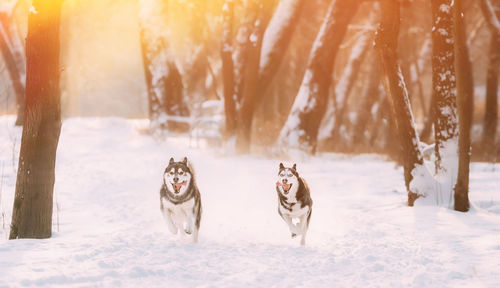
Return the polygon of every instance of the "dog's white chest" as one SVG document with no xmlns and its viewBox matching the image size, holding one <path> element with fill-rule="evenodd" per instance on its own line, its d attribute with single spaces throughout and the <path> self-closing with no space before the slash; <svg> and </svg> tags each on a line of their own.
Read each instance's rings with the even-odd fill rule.
<svg viewBox="0 0 500 288">
<path fill-rule="evenodd" d="M 163 204 L 167 212 L 170 214 L 171 218 L 176 225 L 176 226 L 180 226 L 188 220 L 188 218 L 192 216 L 195 203 L 195 199 L 193 198 L 185 202 L 178 204 L 176 204 L 172 203 L 165 199 L 162 199 Z"/>
<path fill-rule="evenodd" d="M 303 206 L 305 207 L 301 208 L 301 203 L 296 203 L 288 209 L 287 209 L 280 204 L 279 207 L 280 211 L 283 215 L 287 215 L 289 217 L 294 218 L 298 218 L 302 216 L 308 212 L 310 208 L 309 206 Z"/>
</svg>

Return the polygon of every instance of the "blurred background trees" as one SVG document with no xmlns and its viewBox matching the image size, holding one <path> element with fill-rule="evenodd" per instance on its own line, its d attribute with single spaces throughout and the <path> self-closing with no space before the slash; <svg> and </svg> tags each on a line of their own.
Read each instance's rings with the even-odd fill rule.
<svg viewBox="0 0 500 288">
<path fill-rule="evenodd" d="M 63 117 L 84 116 L 113 116 L 150 119 L 152 131 L 159 129 L 171 133 L 191 133 L 217 139 L 216 143 L 232 147 L 241 153 L 297 149 L 308 152 L 375 153 L 385 154 L 404 163 L 396 119 L 391 109 L 392 101 L 383 88 L 381 63 L 373 44 L 381 13 L 379 1 L 262 0 L 86 0 L 65 0 L 62 8 L 61 29 L 61 65 L 62 113 Z M 415 126 L 424 157 L 440 157 L 439 153 L 433 154 L 431 144 L 442 141 L 442 109 L 435 110 L 441 101 L 437 91 L 442 84 L 433 62 L 441 58 L 435 55 L 438 45 L 435 38 L 445 29 L 447 33 L 455 33 L 451 21 L 433 30 L 433 14 L 438 13 L 441 6 L 430 0 L 401 0 L 397 53 L 397 61 L 406 85 L 409 103 Z M 471 109 L 472 160 L 496 161 L 499 155 L 498 122 L 499 17 L 500 5 L 498 0 L 463 0 L 463 34 L 461 40 L 469 59 L 462 63 L 470 66 L 462 76 L 472 97 L 466 106 Z M 24 79 L 24 41 L 31 0 L 2 0 L 0 8 L 2 56 L 0 63 L 0 112 L 22 114 Z M 460 88 L 454 79 L 448 79 L 453 87 Z M 458 125 L 453 133 L 456 140 L 460 129 Z M 449 58 L 446 65 L 455 66 Z"/>
</svg>

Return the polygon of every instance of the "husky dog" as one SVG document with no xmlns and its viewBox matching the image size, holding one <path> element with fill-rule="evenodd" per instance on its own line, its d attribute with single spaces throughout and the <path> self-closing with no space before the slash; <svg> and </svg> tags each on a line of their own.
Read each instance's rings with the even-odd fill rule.
<svg viewBox="0 0 500 288">
<path fill-rule="evenodd" d="M 175 162 L 173 158 L 170 159 L 169 164 L 165 170 L 163 176 L 163 184 L 160 193 L 160 208 L 169 229 L 171 233 L 176 234 L 180 230 L 185 233 L 193 236 L 193 242 L 197 243 L 201 216 L 202 211 L 200 194 L 194 178 L 194 172 L 186 157 L 180 162 Z"/>
<path fill-rule="evenodd" d="M 279 166 L 278 180 L 276 183 L 276 188 L 279 200 L 278 213 L 288 225 L 291 233 L 291 237 L 294 238 L 298 235 L 301 235 L 301 245 L 305 245 L 305 239 L 309 224 L 312 211 L 312 200 L 310 196 L 309 188 L 304 179 L 299 176 L 296 169 L 296 164 L 294 164 L 292 168 L 287 168 L 281 162 Z M 297 219 L 298 221 L 295 225 L 291 219 Z"/>
</svg>

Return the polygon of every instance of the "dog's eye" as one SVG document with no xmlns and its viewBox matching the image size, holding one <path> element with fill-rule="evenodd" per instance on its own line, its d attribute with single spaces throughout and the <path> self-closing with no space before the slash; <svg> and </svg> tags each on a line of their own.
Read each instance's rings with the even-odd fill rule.
<svg viewBox="0 0 500 288">
<path fill-rule="evenodd" d="M 174 172 L 171 172 L 168 174 L 173 175 L 174 175 Z"/>
<path fill-rule="evenodd" d="M 180 170 L 179 175 L 183 175 L 184 173 L 185 172 L 181 171 Z"/>
<path fill-rule="evenodd" d="M 288 177 L 292 177 L 293 175 L 292 174 L 288 174 Z"/>
</svg>

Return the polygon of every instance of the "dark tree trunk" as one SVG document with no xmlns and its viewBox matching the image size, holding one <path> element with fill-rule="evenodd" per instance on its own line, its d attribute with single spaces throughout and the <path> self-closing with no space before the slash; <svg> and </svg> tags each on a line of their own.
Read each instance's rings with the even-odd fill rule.
<svg viewBox="0 0 500 288">
<path fill-rule="evenodd" d="M 235 135 L 236 127 L 236 102 L 234 90 L 234 65 L 232 57 L 233 47 L 232 38 L 233 40 L 234 5 L 232 0 L 226 0 L 223 9 L 223 32 L 221 50 L 222 67 L 223 87 L 224 100 L 225 120 L 225 138 L 227 139 Z"/>
<path fill-rule="evenodd" d="M 302 149 L 311 153 L 315 153 L 319 127 L 322 119 L 325 113 L 328 102 L 328 92 L 331 82 L 334 63 L 337 52 L 347 30 L 349 24 L 356 13 L 360 3 L 358 0 L 348 1 L 340 1 L 332 0 L 329 8 L 311 51 L 310 56 L 305 74 L 286 123 L 281 131 L 279 141 L 281 145 L 291 147 Z"/>
<path fill-rule="evenodd" d="M 280 5 L 285 5 L 287 1 L 281 1 L 280 4 L 275 13 L 282 13 L 279 8 L 288 8 L 285 15 L 280 14 L 280 16 L 278 25 L 279 29 L 275 30 L 274 29 L 268 32 L 272 41 L 268 41 L 263 48 L 261 55 L 259 73 L 258 93 L 256 94 L 257 102 L 266 94 L 280 67 L 292 38 L 302 13 L 306 0 L 289 0 L 290 3 L 288 7 L 283 7 Z M 272 19 L 269 28 L 275 23 Z M 264 34 L 263 42 L 267 40 Z"/>
<path fill-rule="evenodd" d="M 382 18 L 375 41 L 375 46 L 379 53 L 383 72 L 383 80 L 386 93 L 392 100 L 392 106 L 397 125 L 399 137 L 403 153 L 402 157 L 403 161 L 405 179 L 405 183 L 408 193 L 408 205 L 412 206 L 418 195 L 410 190 L 410 183 L 413 178 L 412 172 L 416 166 L 423 164 L 423 159 L 418 145 L 419 141 L 416 131 L 404 80 L 398 62 L 397 50 L 400 19 L 400 5 L 398 1 L 388 0 L 382 0 L 381 3 Z"/>
<path fill-rule="evenodd" d="M 16 120 L 15 125 L 20 126 L 23 124 L 24 117 L 25 101 L 25 87 L 22 81 L 22 76 L 21 72 L 18 68 L 15 52 L 13 43 L 10 41 L 8 24 L 9 20 L 7 15 L 0 13 L 0 23 L 2 30 L 0 34 L 0 47 L 3 58 L 11 80 L 15 96 L 16 96 L 17 119 Z"/>
<path fill-rule="evenodd" d="M 462 0 L 454 0 L 454 5 L 453 10 L 454 20 L 455 58 L 457 90 L 457 98 L 459 122 L 459 164 L 457 181 L 454 190 L 454 209 L 458 211 L 467 212 L 470 206 L 468 194 L 469 182 L 470 148 L 471 142 L 470 133 L 473 109 L 473 85 L 471 64 L 466 40 L 465 27 L 463 16 L 464 11 L 462 5 Z"/>
<path fill-rule="evenodd" d="M 281 1 L 279 6 L 274 14 L 280 16 L 272 23 L 273 27 L 269 27 L 271 33 L 266 42 L 264 31 L 268 28 L 267 23 L 269 19 L 269 15 L 261 13 L 260 26 L 260 30 L 254 31 L 254 35 L 258 35 L 257 44 L 259 49 L 249 49 L 249 54 L 247 60 L 249 65 L 253 66 L 246 68 L 252 70 L 256 68 L 258 72 L 256 80 L 254 72 L 245 74 L 251 78 L 245 80 L 249 80 L 254 83 L 254 87 L 250 90 L 246 90 L 245 95 L 242 99 L 240 118 L 239 123 L 240 123 L 239 136 L 237 140 L 240 152 L 245 152 L 249 150 L 251 142 L 251 133 L 254 116 L 264 97 L 269 97 L 269 89 L 280 67 L 300 17 L 305 0 L 292 0 L 288 1 Z M 274 101 L 270 99 L 264 103 Z M 271 9 L 267 7 L 264 12 Z M 271 2 L 265 2 L 267 6 Z M 259 50 L 259 55 L 255 54 Z M 266 46 L 262 47 L 263 43 Z"/>
<path fill-rule="evenodd" d="M 357 111 L 357 115 L 356 122 L 353 129 L 352 140 L 352 144 L 356 147 L 361 147 L 366 144 L 366 140 L 365 133 L 368 122 L 372 119 L 372 113 L 371 113 L 373 105 L 375 104 L 379 97 L 379 92 L 380 78 L 378 65 L 377 58 L 373 57 L 370 62 L 370 76 L 367 84 L 364 90 L 363 95 L 363 99 Z"/>
<path fill-rule="evenodd" d="M 266 14 L 267 9 L 263 5 L 260 0 L 251 0 L 249 10 L 253 12 L 256 16 L 247 39 L 246 58 L 246 63 L 245 68 L 243 71 L 244 83 L 242 93 L 241 103 L 237 118 L 238 126 L 236 137 L 236 148 L 239 153 L 248 153 L 250 149 L 250 140 L 253 114 L 256 106 L 256 96 L 259 77 L 259 71 L 260 55 L 263 37 L 268 21 L 268 17 Z"/>
<path fill-rule="evenodd" d="M 484 118 L 482 144 L 485 158 L 495 160 L 493 156 L 495 153 L 495 140 L 497 127 L 498 109 L 498 72 L 500 64 L 500 25 L 499 16 L 500 12 L 495 12 L 495 8 L 492 4 L 490 0 L 480 0 L 479 3 L 483 14 L 490 30 L 491 35 L 489 57 L 489 61 L 487 70 L 486 93 L 485 114 Z"/>
<path fill-rule="evenodd" d="M 495 161 L 496 149 L 495 141 L 496 137 L 498 117 L 498 72 L 500 65 L 500 35 L 492 34 L 489 50 L 489 60 L 487 69 L 486 90 L 485 112 L 483 128 L 482 143 L 485 159 L 490 159 L 491 161 Z"/>
<path fill-rule="evenodd" d="M 438 175 L 444 172 L 452 177 L 453 182 L 456 178 L 456 171 L 447 171 L 456 165 L 442 165 L 447 162 L 456 160 L 458 151 L 456 150 L 458 143 L 453 143 L 458 137 L 458 132 L 456 110 L 456 84 L 455 79 L 453 26 L 452 7 L 451 2 L 454 0 L 431 0 L 433 24 L 432 33 L 432 78 L 435 112 L 435 121 L 434 125 L 435 135 L 435 152 L 436 156 L 435 167 Z"/>
<path fill-rule="evenodd" d="M 433 92 L 431 95 L 431 99 L 430 104 L 428 107 L 427 114 L 424 120 L 424 125 L 423 129 L 420 134 L 420 136 L 421 140 L 425 142 L 429 142 L 432 135 L 432 129 L 435 122 L 435 104 L 434 106 L 435 100 L 435 95 Z"/>
<path fill-rule="evenodd" d="M 371 47 L 372 41 L 371 33 L 367 32 L 360 36 L 353 48 L 351 54 L 341 77 L 337 83 L 334 90 L 334 94 L 336 105 L 330 105 L 330 111 L 332 112 L 326 114 L 328 118 L 327 121 L 326 128 L 321 134 L 325 133 L 326 137 L 323 141 L 326 149 L 337 152 L 342 145 L 341 129 L 344 124 L 344 120 L 348 107 L 348 103 L 351 92 L 357 80 L 361 66 L 366 54 Z M 367 24 L 372 24 L 371 21 Z"/>
<path fill-rule="evenodd" d="M 29 13 L 28 20 L 28 32 L 26 44 L 27 61 L 26 106 L 17 179 L 10 234 L 10 239 L 23 238 L 50 238 L 52 231 L 53 192 L 55 177 L 55 167 L 56 153 L 61 126 L 60 105 L 60 89 L 59 85 L 60 71 L 59 60 L 60 42 L 59 37 L 61 5 L 62 1 L 46 0 L 32 0 L 32 7 L 37 13 Z"/>
<path fill-rule="evenodd" d="M 168 72 L 164 79 L 164 85 L 163 102 L 166 115 L 169 116 L 169 120 L 167 121 L 168 129 L 177 132 L 187 132 L 189 129 L 189 124 L 185 122 L 185 117 L 189 117 L 190 113 L 189 108 L 185 101 L 183 88 L 182 77 L 175 63 L 167 60 Z"/>
</svg>

